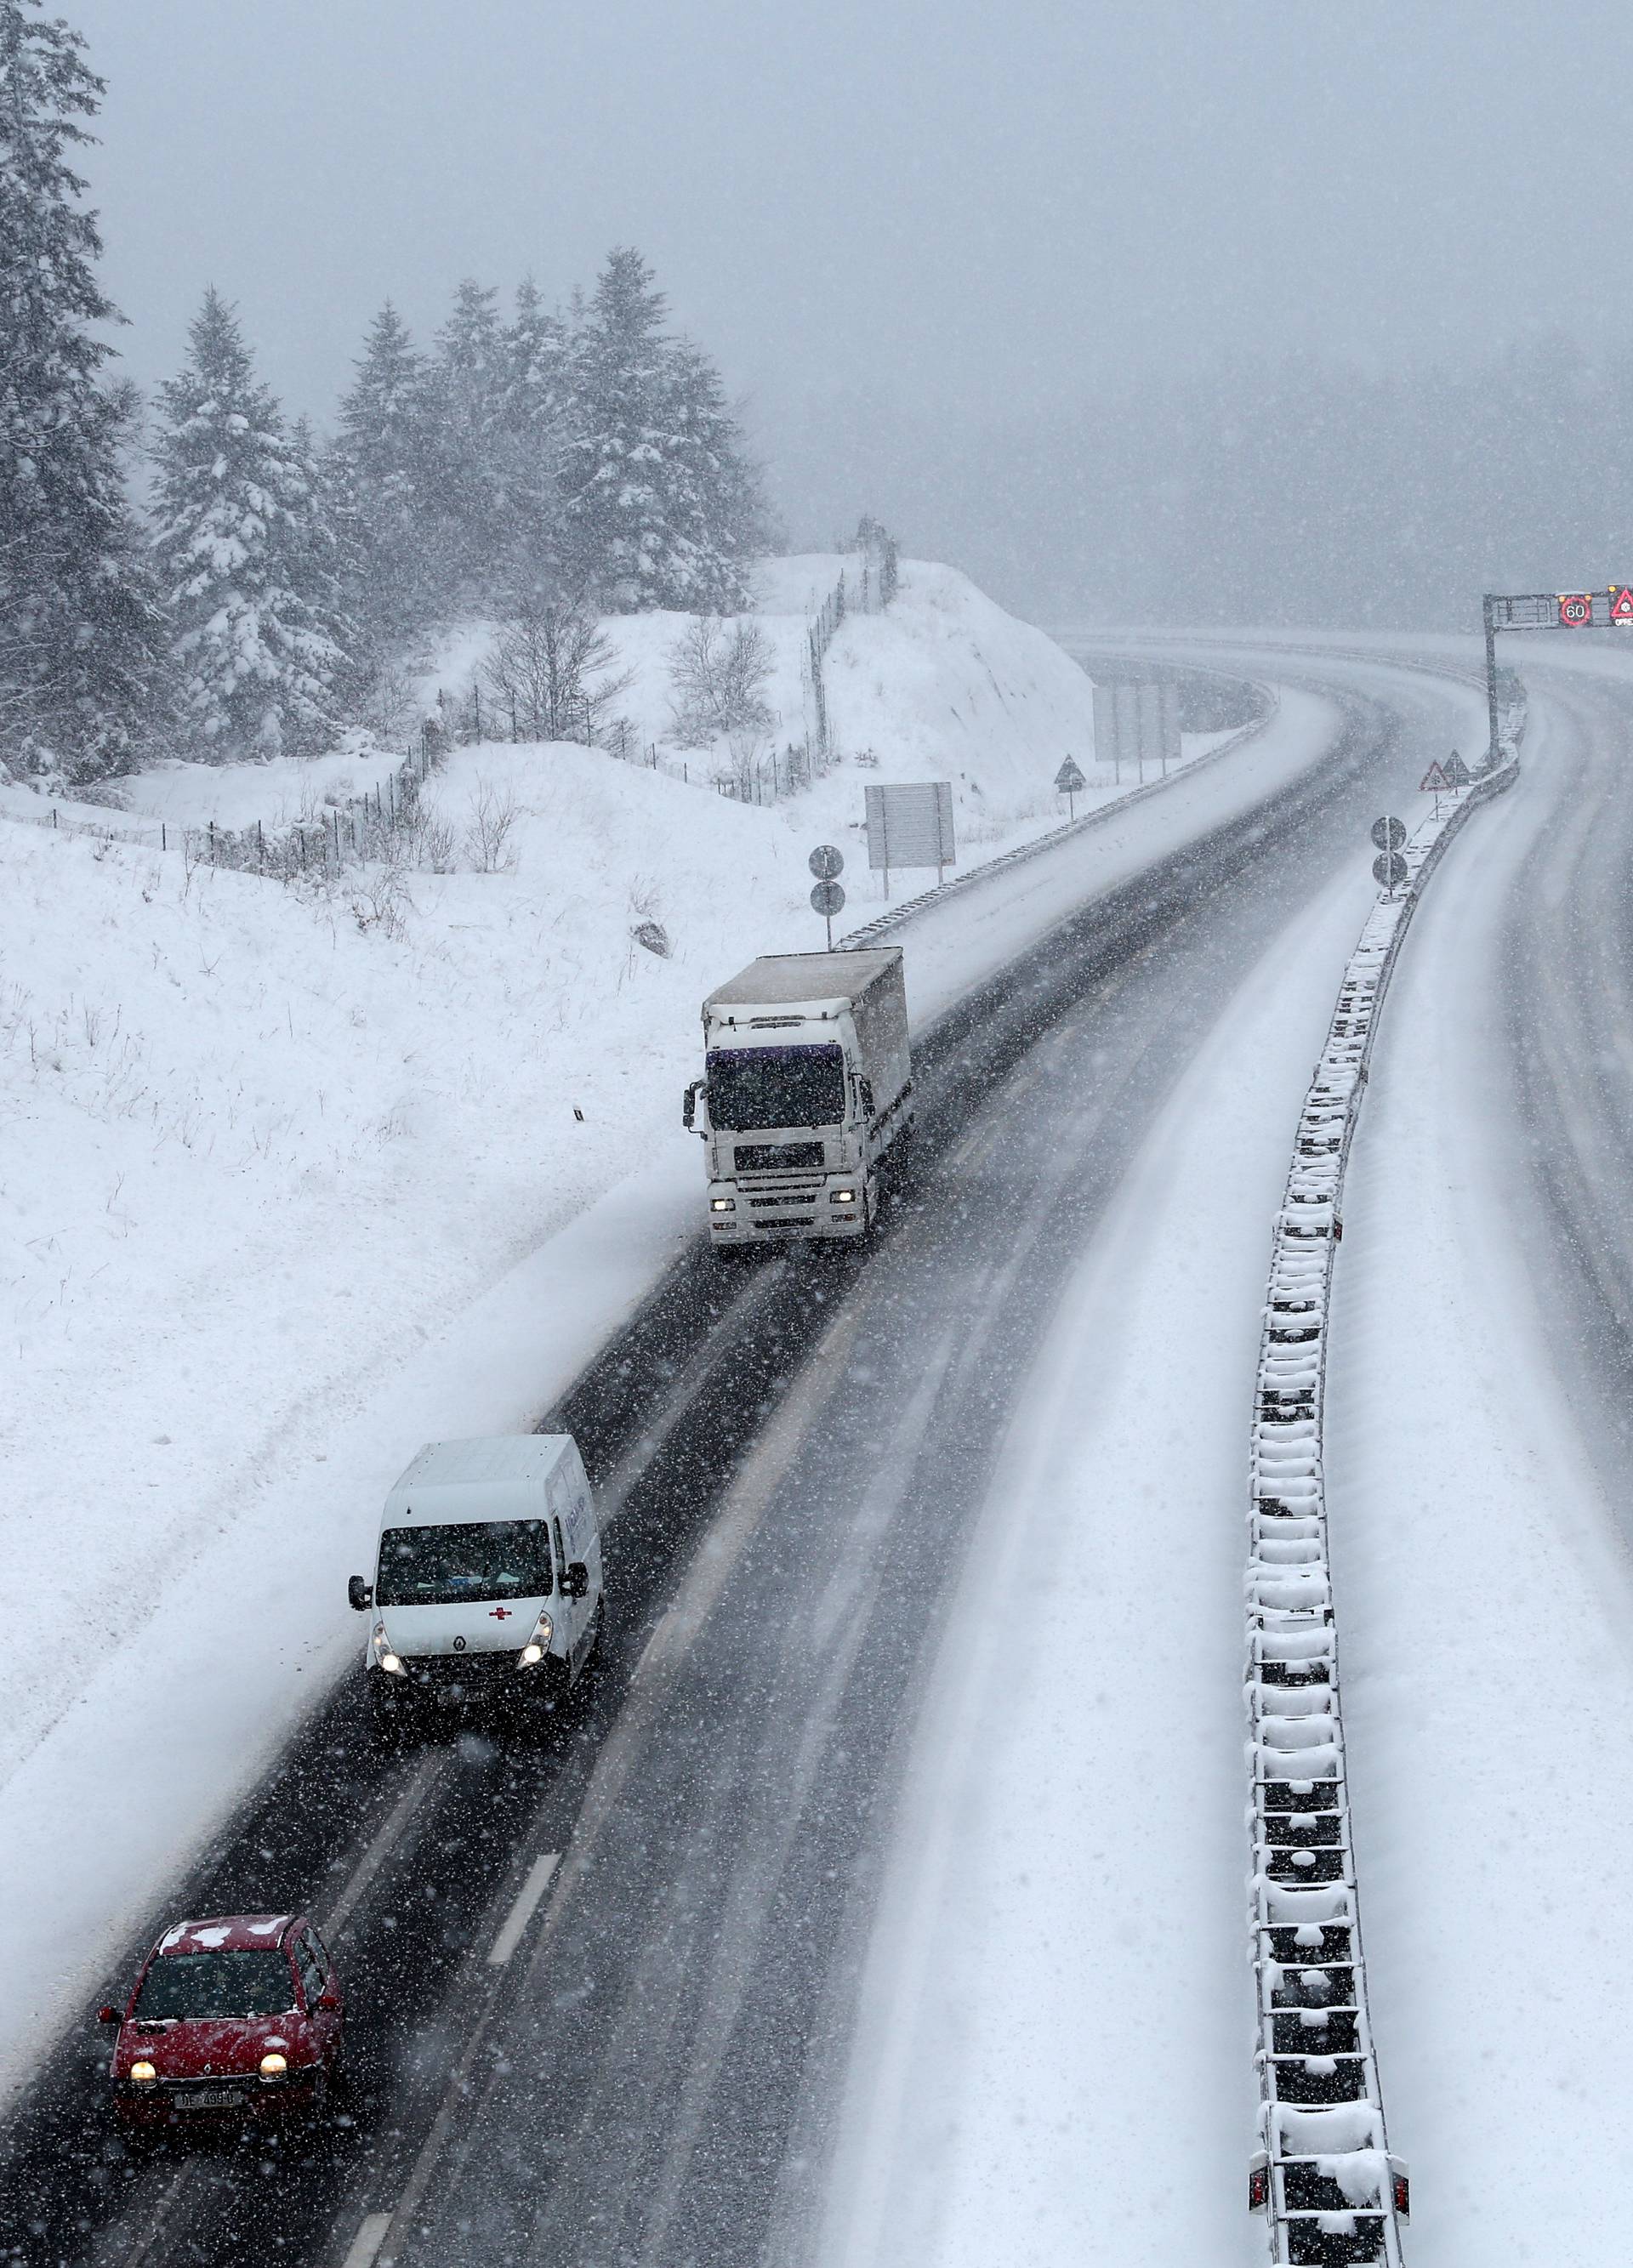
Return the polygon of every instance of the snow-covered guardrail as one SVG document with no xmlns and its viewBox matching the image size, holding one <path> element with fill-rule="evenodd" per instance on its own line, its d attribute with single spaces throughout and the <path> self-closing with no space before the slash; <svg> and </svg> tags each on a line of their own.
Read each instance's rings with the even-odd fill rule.
<svg viewBox="0 0 1633 2268">
<path fill-rule="evenodd" d="M 1390 2155 L 1371 2027 L 1347 1786 L 1337 1637 L 1327 1546 L 1322 1452 L 1327 1315 L 1344 1180 L 1381 1002 L 1414 909 L 1430 873 L 1475 806 L 1511 786 L 1518 769 L 1513 759 L 1482 777 L 1404 847 L 1408 877 L 1398 895 L 1379 897 L 1347 967 L 1326 1042 L 1299 1118 L 1294 1157 L 1275 1229 L 1251 1439 L 1245 1675 L 1253 1859 L 1250 1920 L 1256 1979 L 1260 2134 L 1250 2172 L 1250 2207 L 1266 2215 L 1270 2260 L 1279 2264 L 1382 2262 L 1399 2268 L 1409 2197 L 1405 2168 Z"/>
<path fill-rule="evenodd" d="M 1068 837 L 1108 823 L 1135 804 L 1162 792 L 1172 781 L 1187 777 L 1216 762 L 1273 725 L 1281 706 L 1275 686 L 1252 681 L 1268 704 L 1264 713 L 1215 747 L 1171 775 L 1149 782 L 994 859 L 978 865 L 892 906 L 846 936 L 838 949 L 858 949 L 871 946 L 927 909 L 986 880 L 990 877 L 1047 851 Z"/>
</svg>

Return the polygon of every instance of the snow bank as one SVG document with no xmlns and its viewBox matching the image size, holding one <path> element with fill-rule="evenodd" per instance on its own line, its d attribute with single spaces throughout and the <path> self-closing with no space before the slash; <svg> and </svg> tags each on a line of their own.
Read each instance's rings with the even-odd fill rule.
<svg viewBox="0 0 1633 2268">
<path fill-rule="evenodd" d="M 1082 669 L 1043 633 L 1006 614 L 956 569 L 931 563 L 903 561 L 898 597 L 883 613 L 848 615 L 823 664 L 831 733 L 841 759 L 838 769 L 797 800 L 834 827 L 859 823 L 861 781 L 945 779 L 952 783 L 958 840 L 974 849 L 1015 835 L 1018 824 L 1053 825 L 1064 810 L 1052 784 L 1063 757 L 1075 755 L 1097 793 L 1114 786 L 1099 779 L 1093 763 L 1092 686 Z M 839 553 L 765 560 L 756 571 L 756 622 L 772 658 L 765 695 L 774 720 L 765 735 L 768 750 L 806 741 L 816 731 L 804 676 L 809 621 L 844 572 L 854 580 L 857 561 Z M 691 618 L 682 613 L 610 617 L 602 625 L 616 652 L 615 673 L 632 680 L 617 703 L 643 752 L 655 748 L 662 766 L 706 783 L 729 767 L 727 746 L 683 751 L 675 740 L 669 656 Z M 463 700 L 492 646 L 491 626 L 470 623 L 450 633 L 420 685 Z M 1216 736 L 1193 736 L 1187 755 L 1201 753 Z"/>
</svg>

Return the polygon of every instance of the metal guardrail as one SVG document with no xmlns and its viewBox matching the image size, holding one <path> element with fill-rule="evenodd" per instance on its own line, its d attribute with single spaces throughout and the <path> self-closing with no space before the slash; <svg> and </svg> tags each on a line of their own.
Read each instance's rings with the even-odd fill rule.
<svg viewBox="0 0 1633 2268">
<path fill-rule="evenodd" d="M 1253 1858 L 1250 1918 L 1257 1988 L 1260 2142 L 1250 2169 L 1249 2207 L 1266 2215 L 1269 2259 L 1277 2264 L 1379 2262 L 1401 2268 L 1401 2228 L 1410 2206 L 1407 2169 L 1390 2154 L 1370 2018 L 1347 1782 L 1337 1636 L 1327 1545 L 1323 1458 L 1327 1313 L 1343 1187 L 1382 1000 L 1422 887 L 1473 808 L 1513 784 L 1518 760 L 1489 772 L 1404 847 L 1408 876 L 1400 895 L 1379 898 L 1347 967 L 1326 1043 L 1298 1121 L 1294 1156 L 1274 1234 L 1250 1447 L 1245 1689 Z"/>
<path fill-rule="evenodd" d="M 1254 682 L 1270 703 L 1266 713 L 1207 753 L 1166 776 L 1142 785 L 992 860 L 982 863 L 890 908 L 842 939 L 838 950 L 867 948 L 928 908 L 1049 850 L 1068 838 L 1109 822 L 1134 805 L 1208 768 L 1268 728 L 1279 712 L 1279 697 L 1275 685 Z"/>
</svg>

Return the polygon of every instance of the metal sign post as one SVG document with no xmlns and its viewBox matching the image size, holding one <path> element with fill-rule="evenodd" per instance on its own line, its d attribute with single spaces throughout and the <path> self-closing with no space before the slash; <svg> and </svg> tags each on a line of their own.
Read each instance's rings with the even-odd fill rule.
<svg viewBox="0 0 1633 2268">
<path fill-rule="evenodd" d="M 811 907 L 825 920 L 827 951 L 833 951 L 831 918 L 842 909 L 846 902 L 846 892 L 836 878 L 844 870 L 843 854 L 833 845 L 821 845 L 810 853 L 808 861 L 809 869 L 816 879 L 809 895 Z"/>
<path fill-rule="evenodd" d="M 870 785 L 865 789 L 865 821 L 870 869 L 883 872 L 885 898 L 889 898 L 890 868 L 935 865 L 940 885 L 946 866 L 957 862 L 950 782 L 938 782 Z"/>
<path fill-rule="evenodd" d="M 1583 590 L 1511 594 L 1485 594 L 1482 602 L 1489 741 L 1486 769 L 1493 768 L 1500 759 L 1495 638 L 1499 631 L 1552 629 L 1633 629 L 1633 585 L 1612 583 L 1602 592 Z"/>
<path fill-rule="evenodd" d="M 1370 838 L 1379 852 L 1372 865 L 1373 876 L 1392 899 L 1396 886 L 1406 879 L 1408 870 L 1406 861 L 1399 853 L 1408 836 L 1405 824 L 1398 816 L 1385 815 L 1375 820 L 1370 829 Z"/>
</svg>

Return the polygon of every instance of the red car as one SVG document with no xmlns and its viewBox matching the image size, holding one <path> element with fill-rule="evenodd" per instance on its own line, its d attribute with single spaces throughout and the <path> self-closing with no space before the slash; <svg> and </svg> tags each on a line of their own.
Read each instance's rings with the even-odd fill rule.
<svg viewBox="0 0 1633 2268">
<path fill-rule="evenodd" d="M 123 2126 L 137 2130 L 226 2122 L 275 2123 L 292 2115 L 313 2117 L 324 2110 L 340 2069 L 344 2009 L 339 1977 L 314 1926 L 304 1917 L 284 1914 L 235 1916 L 177 1923 L 162 1935 L 144 1962 L 125 2009 L 103 2006 L 100 2020 L 119 2027 L 112 2060 L 115 2116 Z"/>
</svg>

